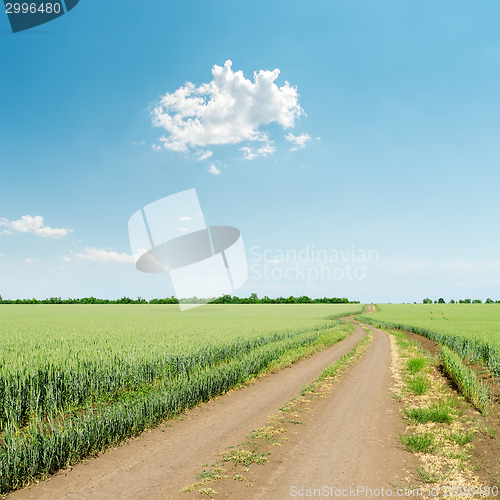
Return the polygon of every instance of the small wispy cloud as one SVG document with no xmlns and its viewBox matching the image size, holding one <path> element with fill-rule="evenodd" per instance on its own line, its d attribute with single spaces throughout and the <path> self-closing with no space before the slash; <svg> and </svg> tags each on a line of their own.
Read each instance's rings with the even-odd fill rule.
<svg viewBox="0 0 500 500">
<path fill-rule="evenodd" d="M 196 154 L 198 160 L 201 161 L 205 160 L 213 156 L 213 152 L 209 150 L 199 150 Z"/>
<path fill-rule="evenodd" d="M 208 172 L 209 170 L 209 173 L 216 176 L 221 174 L 221 170 L 213 163 L 211 163 Z"/>
<path fill-rule="evenodd" d="M 248 160 L 252 160 L 258 157 L 264 157 L 268 156 L 276 151 L 275 147 L 272 143 L 268 143 L 258 148 L 250 147 L 243 147 L 239 150 L 243 152 L 243 159 Z"/>
<path fill-rule="evenodd" d="M 87 261 L 103 263 L 133 263 L 134 261 L 133 256 L 126 253 L 119 253 L 110 249 L 100 249 L 93 247 L 87 247 L 81 252 L 76 254 L 76 257 L 81 261 Z M 67 256 L 68 260 L 64 259 L 68 262 L 71 260 L 71 256 Z"/>
<path fill-rule="evenodd" d="M 304 133 L 297 136 L 290 132 L 285 137 L 287 141 L 291 142 L 295 146 L 291 147 L 290 151 L 296 151 L 304 148 L 306 144 L 311 138 L 308 133 Z"/>
<path fill-rule="evenodd" d="M 0 218 L 0 227 L 5 227 L 6 229 L 2 233 L 8 235 L 14 232 L 27 233 L 31 233 L 41 237 L 61 238 L 74 230 L 70 229 L 60 228 L 55 228 L 45 225 L 44 220 L 42 216 L 37 216 L 33 217 L 29 215 L 26 215 L 15 221 L 10 221 L 5 218 Z"/>
<path fill-rule="evenodd" d="M 192 221 L 193 219 L 189 216 L 182 216 L 177 220 L 182 221 Z"/>
</svg>

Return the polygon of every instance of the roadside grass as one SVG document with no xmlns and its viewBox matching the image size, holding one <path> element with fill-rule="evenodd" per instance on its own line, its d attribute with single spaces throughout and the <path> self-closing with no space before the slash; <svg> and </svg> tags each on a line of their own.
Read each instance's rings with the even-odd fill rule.
<svg viewBox="0 0 500 500">
<path fill-rule="evenodd" d="M 455 442 L 461 446 L 464 446 L 472 441 L 473 436 L 473 432 L 452 432 L 449 437 L 450 439 L 451 440 Z"/>
<path fill-rule="evenodd" d="M 417 357 L 419 358 L 412 358 L 407 361 L 406 366 L 407 371 L 412 374 L 415 374 L 421 371 L 422 371 L 425 366 L 425 359 L 423 358 Z"/>
<path fill-rule="evenodd" d="M 208 471 L 204 471 L 197 477 L 202 480 L 186 487 L 180 492 L 192 492 L 196 490 L 202 496 L 208 495 L 204 491 L 207 485 L 217 480 L 232 480 L 242 484 L 246 480 L 245 487 L 253 486 L 246 478 L 239 473 L 240 469 L 246 473 L 250 473 L 250 467 L 257 465 L 264 465 L 272 454 L 273 447 L 285 445 L 289 438 L 285 433 L 296 434 L 299 427 L 303 423 L 301 420 L 302 412 L 308 412 L 316 400 L 326 397 L 334 383 L 352 363 L 363 355 L 374 336 L 371 331 L 365 329 L 368 333 L 355 347 L 321 372 L 314 382 L 301 391 L 300 395 L 281 407 L 277 415 L 269 415 L 266 425 L 253 431 L 244 445 L 246 449 L 235 447 L 223 453 L 221 458 L 216 461 L 217 468 Z M 211 488 L 209 496 L 215 498 L 217 492 Z M 349 331 L 353 328 L 351 324 Z"/>
<path fill-rule="evenodd" d="M 433 433 L 426 432 L 421 434 L 413 433 L 404 435 L 400 434 L 399 436 L 402 443 L 408 451 L 415 453 L 428 453 L 432 451 L 433 447 L 436 437 Z"/>
<path fill-rule="evenodd" d="M 436 484 L 442 492 L 444 488 L 463 487 L 477 487 L 482 486 L 471 467 L 471 454 L 474 432 L 470 430 L 470 423 L 459 407 L 464 403 L 458 403 L 452 394 L 445 379 L 438 370 L 440 358 L 434 358 L 426 354 L 417 342 L 410 340 L 403 332 L 396 330 L 387 330 L 391 335 L 392 354 L 393 358 L 392 368 L 395 380 L 393 390 L 395 396 L 400 402 L 407 425 L 405 432 L 399 434 L 400 442 L 408 452 L 416 454 L 417 461 L 416 472 L 418 478 L 424 484 Z"/>
<path fill-rule="evenodd" d="M 447 404 L 439 403 L 434 403 L 427 407 L 419 408 L 407 408 L 403 409 L 404 414 L 411 420 L 417 423 L 425 424 L 430 422 L 451 424 L 454 419 L 451 408 Z"/>
<path fill-rule="evenodd" d="M 430 388 L 430 382 L 428 378 L 425 374 L 420 374 L 420 373 L 406 379 L 406 384 L 411 393 L 415 395 L 422 395 L 426 393 Z"/>
</svg>

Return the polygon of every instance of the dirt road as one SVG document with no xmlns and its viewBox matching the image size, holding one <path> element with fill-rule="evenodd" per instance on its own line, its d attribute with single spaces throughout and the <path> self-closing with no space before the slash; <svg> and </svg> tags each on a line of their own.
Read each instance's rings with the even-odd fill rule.
<svg viewBox="0 0 500 500">
<path fill-rule="evenodd" d="M 286 444 L 270 454 L 269 463 L 252 470 L 252 493 L 245 492 L 243 487 L 230 483 L 214 486 L 220 497 L 266 499 L 276 500 L 308 495 L 306 489 L 329 487 L 329 491 L 344 490 L 340 497 L 347 499 L 350 487 L 367 489 L 356 498 L 374 498 L 380 496 L 368 491 L 382 488 L 396 490 L 393 486 L 404 487 L 412 461 L 411 455 L 405 452 L 398 439 L 398 432 L 404 432 L 404 424 L 399 413 L 399 405 L 390 392 L 391 380 L 390 363 L 390 342 L 387 334 L 373 328 L 375 336 L 363 357 L 339 379 L 327 397 L 313 404 L 304 426 L 300 426 L 296 435 L 292 436 Z"/>
<path fill-rule="evenodd" d="M 354 333 L 341 342 L 286 369 L 259 379 L 242 389 L 231 392 L 188 412 L 182 421 L 172 422 L 170 427 L 162 426 L 98 457 L 76 465 L 70 470 L 61 471 L 51 478 L 9 496 L 9 500 L 38 499 L 54 500 L 65 499 L 119 500 L 132 499 L 170 499 L 175 497 L 180 489 L 190 483 L 205 463 L 210 463 L 216 454 L 227 447 L 244 441 L 250 432 L 265 423 L 268 416 L 299 393 L 302 387 L 311 383 L 323 369 L 354 347 L 365 334 L 358 326 Z M 380 362 L 385 365 L 385 344 L 382 340 L 382 348 L 377 348 L 378 355 L 382 355 Z M 384 413 L 384 408 L 375 407 L 369 411 Z M 349 421 L 352 417 L 346 412 L 343 419 Z M 297 476 L 307 478 L 309 472 Z M 326 425 L 330 419 L 329 415 L 325 415 Z M 347 434 L 345 440 L 350 441 Z"/>
</svg>

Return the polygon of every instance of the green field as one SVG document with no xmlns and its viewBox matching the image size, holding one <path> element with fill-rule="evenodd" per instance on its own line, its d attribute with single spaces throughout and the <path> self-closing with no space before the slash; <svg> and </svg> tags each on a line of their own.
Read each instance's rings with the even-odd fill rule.
<svg viewBox="0 0 500 500">
<path fill-rule="evenodd" d="M 51 473 L 66 465 L 159 422 L 163 419 L 223 392 L 281 362 L 288 362 L 337 342 L 346 336 L 351 328 L 329 318 L 351 312 L 361 312 L 360 304 L 324 304 L 288 305 L 209 305 L 181 313 L 175 305 L 0 305 L 0 314 L 0 492 L 9 491 L 34 478 Z"/>
<path fill-rule="evenodd" d="M 500 376 L 500 305 L 496 304 L 383 304 L 377 306 L 377 312 L 361 315 L 360 319 L 369 323 L 386 328 L 393 328 L 409 331 L 427 337 L 436 342 L 450 348 L 463 358 L 475 363 L 481 361 L 495 376 Z"/>
<path fill-rule="evenodd" d="M 371 315 L 375 321 L 376 320 L 415 326 L 450 335 L 459 335 L 469 339 L 479 339 L 488 343 L 500 350 L 500 304 L 383 304 L 377 306 L 377 312 Z"/>
</svg>

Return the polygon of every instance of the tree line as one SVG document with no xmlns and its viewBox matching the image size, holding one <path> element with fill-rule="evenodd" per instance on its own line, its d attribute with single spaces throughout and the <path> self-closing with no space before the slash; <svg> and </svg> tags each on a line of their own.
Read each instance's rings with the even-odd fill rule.
<svg viewBox="0 0 500 500">
<path fill-rule="evenodd" d="M 479 304 L 483 303 L 481 299 L 472 299 L 468 298 L 466 299 L 460 299 L 457 301 L 453 299 L 452 298 L 449 302 L 450 304 L 461 303 L 459 304 L 466 303 L 464 304 L 479 303 Z M 437 299 L 439 300 L 433 300 L 429 298 L 425 298 L 421 303 L 428 304 L 436 303 L 440 304 L 444 304 L 446 303 L 444 299 L 442 298 Z M 491 298 L 487 298 L 485 302 L 486 303 L 500 303 L 500 300 L 492 300 Z"/>
<path fill-rule="evenodd" d="M 205 303 L 209 300 L 211 304 L 287 304 L 294 303 L 298 304 L 311 303 L 346 304 L 357 303 L 360 301 L 351 301 L 346 298 L 331 297 L 315 298 L 313 299 L 307 296 L 294 297 L 296 296 L 270 298 L 266 296 L 259 298 L 256 293 L 252 293 L 249 297 L 241 297 L 228 295 L 224 295 L 218 298 L 212 300 L 194 297 L 182 300 L 182 302 L 194 304 L 199 303 Z M 148 301 L 140 297 L 133 299 L 129 297 L 123 297 L 119 299 L 103 299 L 94 297 L 74 298 L 63 299 L 60 297 L 52 297 L 44 299 L 3 299 L 0 294 L 0 304 L 179 304 L 178 299 L 172 296 L 165 298 L 155 298 Z"/>
</svg>

